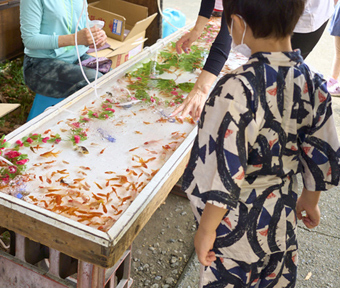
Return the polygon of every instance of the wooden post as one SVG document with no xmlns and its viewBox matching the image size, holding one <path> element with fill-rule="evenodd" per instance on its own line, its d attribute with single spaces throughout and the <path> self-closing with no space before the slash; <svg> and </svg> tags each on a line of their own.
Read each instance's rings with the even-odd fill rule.
<svg viewBox="0 0 340 288">
<path fill-rule="evenodd" d="M 157 0 L 125 0 L 125 1 L 143 6 L 148 7 L 148 14 L 151 15 L 155 13 L 159 13 L 156 18 L 147 29 L 146 32 L 146 38 L 148 38 L 149 39 L 145 42 L 145 46 L 150 46 L 154 44 L 161 36 L 162 33 L 161 16 L 158 11 Z M 160 0 L 160 8 L 162 9 L 163 0 Z"/>
<path fill-rule="evenodd" d="M 10 59 L 14 58 L 23 54 L 24 47 L 22 42 L 20 30 L 19 7 L 19 1 L 11 0 L 4 3 L 1 3 L 0 8 L 0 61 L 6 59 Z"/>
</svg>

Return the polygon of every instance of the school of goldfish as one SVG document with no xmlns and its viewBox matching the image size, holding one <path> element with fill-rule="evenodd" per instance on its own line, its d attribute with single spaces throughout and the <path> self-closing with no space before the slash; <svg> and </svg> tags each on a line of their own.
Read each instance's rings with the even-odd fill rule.
<svg viewBox="0 0 340 288">
<path fill-rule="evenodd" d="M 196 124 L 190 116 L 183 119 L 176 117 L 172 118 L 163 113 L 159 113 L 161 107 L 157 107 L 152 103 L 148 104 L 137 101 L 128 105 L 120 105 L 128 99 L 130 92 L 124 87 L 130 83 L 119 78 L 115 83 L 111 83 L 106 94 L 75 112 L 75 118 L 59 118 L 57 123 L 47 123 L 51 128 L 41 127 L 41 135 L 47 139 L 60 134 L 62 140 L 58 143 L 42 143 L 20 148 L 20 152 L 28 154 L 30 160 L 27 164 L 26 173 L 13 181 L 11 185 L 0 185 L 0 190 L 4 192 L 15 189 L 15 183 L 20 183 L 20 187 L 24 200 L 38 206 L 102 231 L 108 231 L 123 213 L 150 182 L 167 160 L 185 139 L 188 133 L 192 131 Z M 211 45 L 207 39 L 201 39 L 201 45 Z M 217 33 L 218 27 L 211 28 L 210 34 Z M 198 75 L 191 75 L 194 82 Z"/>
</svg>

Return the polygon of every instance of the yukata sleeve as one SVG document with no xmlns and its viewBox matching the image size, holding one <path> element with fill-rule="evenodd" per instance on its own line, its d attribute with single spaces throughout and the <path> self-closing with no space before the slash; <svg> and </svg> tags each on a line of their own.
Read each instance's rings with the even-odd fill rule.
<svg viewBox="0 0 340 288">
<path fill-rule="evenodd" d="M 300 158 L 302 165 L 302 175 L 305 188 L 311 191 L 322 191 L 327 190 L 339 184 L 339 180 L 340 172 L 339 168 L 340 160 L 340 155 L 339 144 L 332 111 L 331 98 L 325 87 L 325 83 L 315 91 L 315 103 L 314 108 L 313 123 L 307 133 L 302 136 L 300 148 Z"/>
<path fill-rule="evenodd" d="M 41 25 L 43 11 L 42 0 L 21 0 L 20 5 L 20 26 L 22 39 L 25 47 L 29 49 L 58 49 L 58 35 L 44 35 L 40 33 L 40 29 Z"/>
<path fill-rule="evenodd" d="M 222 208 L 229 209 L 235 208 L 239 199 L 242 184 L 245 180 L 245 172 L 247 167 L 248 151 L 249 147 L 253 145 L 258 134 L 258 127 L 253 117 L 253 113 L 247 106 L 247 99 L 245 96 L 244 87 L 241 81 L 233 76 L 229 76 L 227 81 L 224 82 L 224 78 L 217 84 L 207 102 L 201 117 L 201 126 L 198 132 L 198 156 L 196 164 L 195 175 L 198 190 L 205 202 Z"/>
</svg>

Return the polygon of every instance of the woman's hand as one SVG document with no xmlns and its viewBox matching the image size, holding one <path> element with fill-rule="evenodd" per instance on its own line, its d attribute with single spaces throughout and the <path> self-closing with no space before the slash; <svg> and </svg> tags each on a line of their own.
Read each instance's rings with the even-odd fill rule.
<svg viewBox="0 0 340 288">
<path fill-rule="evenodd" d="M 205 93 L 198 88 L 193 87 L 193 89 L 188 95 L 181 105 L 174 110 L 171 114 L 171 116 L 175 116 L 179 113 L 182 112 L 180 117 L 183 118 L 187 116 L 188 114 L 192 116 L 192 117 L 196 122 L 198 120 L 201 114 L 206 100 L 209 93 Z"/>
<path fill-rule="evenodd" d="M 198 32 L 194 30 L 191 30 L 190 32 L 183 35 L 176 43 L 176 50 L 178 54 L 182 54 L 182 50 L 186 53 L 188 54 L 190 52 L 190 48 L 193 42 L 194 42 L 199 38 L 200 34 L 198 34 Z"/>
<path fill-rule="evenodd" d="M 170 116 L 175 116 L 182 111 L 180 118 L 185 118 L 189 113 L 196 122 L 198 120 L 201 114 L 206 100 L 212 85 L 216 80 L 217 76 L 207 71 L 203 70 L 199 76 L 192 90 L 188 95 L 182 104 L 173 111 Z"/>
<path fill-rule="evenodd" d="M 96 47 L 99 48 L 105 44 L 107 38 L 106 33 L 102 30 L 96 27 L 91 27 L 93 28 L 90 28 L 93 35 L 94 41 L 92 39 L 90 32 L 87 27 L 77 32 L 77 44 L 80 45 L 90 46 L 91 48 L 95 47 L 93 43 L 96 43 Z M 75 46 L 75 34 L 68 34 L 66 35 L 60 35 L 58 39 L 58 44 L 59 48 L 62 47 L 71 46 Z"/>
<path fill-rule="evenodd" d="M 94 26 L 95 27 L 90 28 L 91 31 L 93 36 L 93 40 L 90 33 L 89 28 L 85 28 L 81 30 L 77 33 L 77 37 L 78 43 L 80 45 L 90 46 L 88 47 L 93 48 L 95 43 L 96 44 L 96 48 L 99 48 L 105 44 L 107 38 L 106 33 L 102 30 Z M 93 41 L 94 38 L 94 42 Z"/>
<path fill-rule="evenodd" d="M 176 43 L 176 50 L 178 54 L 181 54 L 183 50 L 186 54 L 190 52 L 190 48 L 193 42 L 195 42 L 201 35 L 203 31 L 206 24 L 208 23 L 209 19 L 202 16 L 198 16 L 195 26 L 190 32 L 182 36 Z"/>
</svg>

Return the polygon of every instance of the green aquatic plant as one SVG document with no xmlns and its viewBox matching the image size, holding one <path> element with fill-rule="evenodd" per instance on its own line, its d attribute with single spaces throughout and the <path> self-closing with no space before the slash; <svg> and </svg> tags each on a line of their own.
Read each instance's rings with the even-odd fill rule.
<svg viewBox="0 0 340 288">
<path fill-rule="evenodd" d="M 157 61 L 154 60 L 144 63 L 136 69 L 131 72 L 126 74 L 125 76 L 129 83 L 127 87 L 133 94 L 132 98 L 138 99 L 148 102 L 154 102 L 159 103 L 159 99 L 153 95 L 151 97 L 151 90 L 157 91 L 162 95 L 171 99 L 165 101 L 166 104 L 171 105 L 182 103 L 184 99 L 184 93 L 189 93 L 192 89 L 195 83 L 187 82 L 177 84 L 175 80 L 160 78 L 163 73 L 174 74 L 177 72 L 191 72 L 202 67 L 205 53 L 203 49 L 196 46 L 191 46 L 191 52 L 187 54 L 186 53 L 178 54 L 174 51 L 175 42 L 172 42 L 167 49 L 159 52 Z"/>
</svg>

